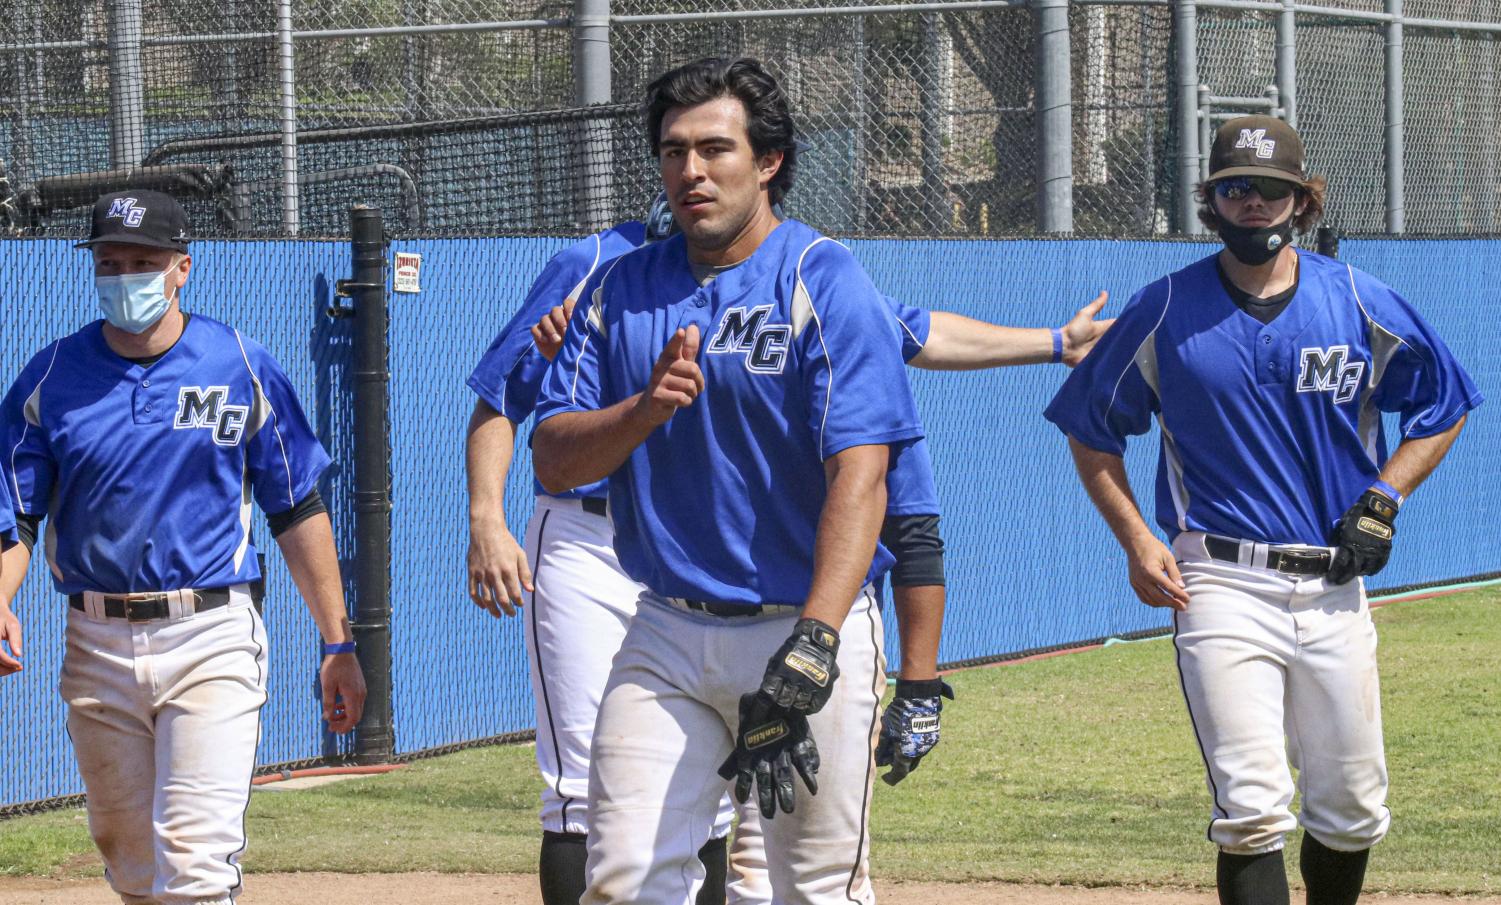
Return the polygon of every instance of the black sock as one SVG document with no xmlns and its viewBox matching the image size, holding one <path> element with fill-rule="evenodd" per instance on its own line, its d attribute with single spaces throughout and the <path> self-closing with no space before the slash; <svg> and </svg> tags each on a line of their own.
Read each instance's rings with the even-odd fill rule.
<svg viewBox="0 0 1501 905">
<path fill-rule="evenodd" d="M 580 833 L 561 833 L 544 831 L 539 864 L 539 878 L 543 905 L 577 905 L 585 890 L 586 836 Z"/>
<path fill-rule="evenodd" d="M 1328 848 L 1305 830 L 1300 858 L 1300 868 L 1307 891 L 1307 905 L 1355 905 L 1361 892 L 1369 854 L 1369 848 L 1354 852 L 1341 852 Z"/>
<path fill-rule="evenodd" d="M 1220 852 L 1217 867 L 1217 886 L 1221 905 L 1289 905 L 1289 892 L 1281 849 L 1258 855 L 1236 855 Z"/>
<path fill-rule="evenodd" d="M 695 905 L 726 905 L 726 889 L 728 862 L 727 851 L 727 836 L 715 839 L 711 839 L 699 850 L 698 857 L 705 867 L 706 875 L 705 880 L 697 896 Z"/>
</svg>

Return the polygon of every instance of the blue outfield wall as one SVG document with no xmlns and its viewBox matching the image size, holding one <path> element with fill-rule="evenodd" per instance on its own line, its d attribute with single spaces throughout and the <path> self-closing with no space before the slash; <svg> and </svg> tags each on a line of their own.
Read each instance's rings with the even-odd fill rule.
<svg viewBox="0 0 1501 905">
<path fill-rule="evenodd" d="M 393 622 L 394 711 L 398 750 L 409 752 L 531 728 L 534 722 L 520 620 L 495 620 L 471 605 L 466 594 L 467 515 L 462 437 L 474 399 L 463 383 L 475 360 L 523 297 L 532 278 L 565 239 L 469 239 L 396 242 L 391 250 L 422 253 L 422 294 L 392 296 Z M 1140 606 L 1126 587 L 1124 559 L 1078 485 L 1063 437 L 1039 415 L 1066 371 L 1047 366 L 978 373 L 912 373 L 912 382 L 930 435 L 943 509 L 951 592 L 941 658 L 950 662 L 1166 626 L 1165 612 Z M 347 242 L 203 242 L 196 251 L 186 307 L 229 321 L 266 344 L 288 370 L 335 462 L 322 483 L 345 564 L 352 557 L 351 322 L 327 317 L 334 281 L 349 274 Z M 878 286 L 910 303 L 1015 325 L 1056 325 L 1104 288 L 1113 294 L 1106 314 L 1117 312 L 1136 287 L 1214 250 L 1210 245 L 1174 242 L 1053 241 L 963 242 L 869 240 L 850 243 Z M 1501 241 L 1345 241 L 1341 256 L 1395 285 L 1433 322 L 1488 395 L 1501 393 L 1500 328 L 1491 315 L 1501 304 Z M 1501 506 L 1497 467 L 1501 430 L 1483 407 L 1447 461 L 1403 515 L 1392 563 L 1372 586 L 1402 585 L 1501 570 L 1501 538 L 1480 529 Z M 0 681 L 0 805 L 79 792 L 56 689 L 65 605 L 37 566 L 16 605 L 27 629 L 27 671 Z M 94 317 L 90 278 L 83 254 L 58 241 L 0 242 L 0 374 L 6 383 L 43 344 Z M 264 764 L 309 758 L 336 750 L 318 722 L 316 633 L 263 526 L 256 525 L 269 559 L 268 619 L 273 661 L 259 757 Z M 523 446 L 513 466 L 506 504 L 513 533 L 521 539 L 531 506 L 529 454 Z M 1140 498 L 1149 499 L 1157 439 L 1149 435 L 1132 444 L 1127 463 Z M 888 618 L 888 650 L 897 649 Z"/>
</svg>

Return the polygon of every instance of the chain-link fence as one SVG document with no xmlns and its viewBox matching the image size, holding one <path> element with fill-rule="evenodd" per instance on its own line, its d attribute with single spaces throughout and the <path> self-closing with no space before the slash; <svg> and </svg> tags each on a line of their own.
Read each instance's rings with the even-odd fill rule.
<svg viewBox="0 0 1501 905">
<path fill-rule="evenodd" d="M 1501 0 L 1409 0 L 1404 18 L 1398 0 L 1336 0 L 1323 7 L 1248 0 L 1013 0 L 855 5 L 857 0 L 307 0 L 16 0 L 0 32 L 0 230 L 19 235 L 77 234 L 92 196 L 127 184 L 163 187 L 186 199 L 204 236 L 342 235 L 352 202 L 380 206 L 395 232 L 411 235 L 572 234 L 638 213 L 653 195 L 655 173 L 637 113 L 646 83 L 671 66 L 706 55 L 749 55 L 764 59 L 789 89 L 807 143 L 790 212 L 830 233 L 846 236 L 1150 235 L 1197 229 L 1184 200 L 1202 158 L 1202 128 L 1249 109 L 1275 110 L 1295 121 L 1306 137 L 1311 167 L 1332 177 L 1330 220 L 1344 232 L 1501 233 Z"/>
</svg>

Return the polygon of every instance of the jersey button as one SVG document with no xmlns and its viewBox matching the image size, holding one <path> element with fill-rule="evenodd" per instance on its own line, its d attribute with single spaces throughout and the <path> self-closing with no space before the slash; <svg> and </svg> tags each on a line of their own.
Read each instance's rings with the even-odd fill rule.
<svg viewBox="0 0 1501 905">
<path fill-rule="evenodd" d="M 151 384 L 150 379 L 144 379 L 140 385 L 144 388 L 149 388 Z"/>
<path fill-rule="evenodd" d="M 1264 344 L 1270 344 L 1272 341 L 1272 337 L 1269 335 L 1264 335 L 1263 340 Z"/>
<path fill-rule="evenodd" d="M 152 411 L 152 407 L 149 403 L 144 406 L 144 411 L 148 413 Z"/>
</svg>

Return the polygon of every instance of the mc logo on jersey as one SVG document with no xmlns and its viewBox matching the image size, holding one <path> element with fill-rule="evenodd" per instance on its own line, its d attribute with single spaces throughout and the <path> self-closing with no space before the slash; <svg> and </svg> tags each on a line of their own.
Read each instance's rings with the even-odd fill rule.
<svg viewBox="0 0 1501 905">
<path fill-rule="evenodd" d="M 214 444 L 230 447 L 239 445 L 249 414 L 249 406 L 228 404 L 228 386 L 212 386 L 205 388 L 193 386 L 182 386 L 179 392 L 179 405 L 173 425 L 175 429 L 187 429 L 202 428 L 211 430 Z"/>
<path fill-rule="evenodd" d="M 1349 346 L 1337 345 L 1324 349 L 1315 347 L 1303 348 L 1300 353 L 1300 373 L 1297 385 L 1297 392 L 1333 392 L 1335 403 L 1345 403 L 1355 398 L 1365 369 L 1365 361 L 1349 361 Z"/>
<path fill-rule="evenodd" d="M 1239 138 L 1235 146 L 1237 148 L 1255 148 L 1257 158 L 1266 159 L 1271 159 L 1276 145 L 1275 140 L 1270 140 L 1265 138 L 1266 129 L 1241 129 Z"/>
<path fill-rule="evenodd" d="M 746 368 L 754 373 L 773 374 L 782 373 L 791 337 L 791 325 L 767 323 L 772 311 L 772 305 L 763 305 L 748 309 L 743 307 L 729 309 L 721 320 L 720 325 L 707 347 L 707 352 L 711 354 L 743 353 Z"/>
<path fill-rule="evenodd" d="M 142 221 L 147 211 L 146 208 L 138 206 L 135 198 L 128 197 L 124 198 L 116 198 L 112 202 L 106 218 L 118 218 L 123 220 L 128 227 L 138 227 Z"/>
</svg>

